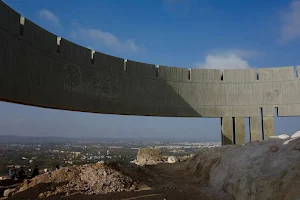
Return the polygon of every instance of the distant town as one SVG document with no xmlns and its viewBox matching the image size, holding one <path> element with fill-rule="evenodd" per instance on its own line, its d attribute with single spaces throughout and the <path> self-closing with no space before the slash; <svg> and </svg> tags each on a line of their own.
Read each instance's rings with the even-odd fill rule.
<svg viewBox="0 0 300 200">
<path fill-rule="evenodd" d="M 60 166 L 79 165 L 90 163 L 95 163 L 99 161 L 113 160 L 121 160 L 129 162 L 136 158 L 139 148 L 149 147 L 161 149 L 163 154 L 169 155 L 188 156 L 197 152 L 201 148 L 207 148 L 221 146 L 221 142 L 189 142 L 169 141 L 165 139 L 160 140 L 146 139 L 103 139 L 99 138 L 87 139 L 75 139 L 51 137 L 29 137 L 7 136 L 0 136 L 0 180 L 8 176 L 10 168 L 14 167 L 18 168 L 22 166 L 29 176 L 36 164 L 40 170 L 47 171 L 53 171 L 58 164 Z"/>
</svg>

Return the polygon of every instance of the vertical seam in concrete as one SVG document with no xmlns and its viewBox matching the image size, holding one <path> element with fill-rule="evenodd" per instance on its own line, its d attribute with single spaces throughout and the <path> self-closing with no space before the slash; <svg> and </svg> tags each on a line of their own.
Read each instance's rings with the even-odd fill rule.
<svg viewBox="0 0 300 200">
<path fill-rule="evenodd" d="M 251 121 L 250 123 L 250 117 L 248 117 L 248 123 L 249 131 L 250 139 L 250 143 L 252 141 L 251 134 L 251 123 L 250 125 Z"/>
<path fill-rule="evenodd" d="M 221 118 L 221 141 L 222 145 L 224 145 L 223 134 L 223 125 L 222 127 L 223 122 L 222 124 L 223 118 L 221 116 L 220 120 Z"/>
<path fill-rule="evenodd" d="M 261 126 L 261 135 L 263 141 L 264 139 L 264 131 L 263 116 L 264 116 L 263 113 L 263 109 L 261 106 L 260 111 L 260 116 L 261 122 L 260 120 Z"/>
<path fill-rule="evenodd" d="M 233 130 L 232 128 L 233 134 L 232 133 L 233 137 L 232 140 L 233 138 L 233 144 L 236 144 L 236 130 L 235 126 L 236 128 L 235 123 L 236 125 L 235 121 L 235 117 L 232 117 L 232 124 Z"/>
</svg>

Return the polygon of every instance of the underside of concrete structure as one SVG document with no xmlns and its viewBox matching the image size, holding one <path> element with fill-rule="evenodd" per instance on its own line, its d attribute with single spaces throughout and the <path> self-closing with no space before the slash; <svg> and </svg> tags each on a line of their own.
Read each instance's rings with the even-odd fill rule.
<svg viewBox="0 0 300 200">
<path fill-rule="evenodd" d="M 147 116 L 180 117 L 206 117 L 221 118 L 222 144 L 245 144 L 245 118 L 249 118 L 250 135 L 251 141 L 265 139 L 274 134 L 274 119 L 276 109 L 278 116 L 300 116 L 300 81 L 293 66 L 274 68 L 246 69 L 218 70 L 181 68 L 142 63 L 123 59 L 90 50 L 59 37 L 45 30 L 23 17 L 0 0 L 0 100 L 4 101 L 49 108 L 96 113 Z M 296 72 L 300 70 L 298 65 Z"/>
</svg>

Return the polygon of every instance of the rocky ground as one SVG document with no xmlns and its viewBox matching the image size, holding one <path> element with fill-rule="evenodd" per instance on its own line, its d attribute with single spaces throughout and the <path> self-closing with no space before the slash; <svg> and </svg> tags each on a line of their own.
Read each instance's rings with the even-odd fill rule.
<svg viewBox="0 0 300 200">
<path fill-rule="evenodd" d="M 300 131 L 291 137 L 285 135 L 277 136 L 261 142 L 256 141 L 245 145 L 225 146 L 204 149 L 194 156 L 184 161 L 175 162 L 179 159 L 174 158 L 170 159 L 162 158 L 160 151 L 155 149 L 141 150 L 135 162 L 140 164 L 113 162 L 63 168 L 51 173 L 38 176 L 25 186 L 19 187 L 9 199 L 65 199 L 69 200 L 86 199 L 162 199 L 203 199 L 207 200 L 216 199 L 229 200 L 233 199 L 244 200 L 295 200 L 300 199 Z M 170 160 L 171 164 L 166 161 Z"/>
</svg>

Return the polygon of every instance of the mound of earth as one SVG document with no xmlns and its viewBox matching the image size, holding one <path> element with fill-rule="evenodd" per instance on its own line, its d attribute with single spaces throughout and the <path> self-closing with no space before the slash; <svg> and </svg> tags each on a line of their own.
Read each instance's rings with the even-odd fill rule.
<svg viewBox="0 0 300 200">
<path fill-rule="evenodd" d="M 194 176 L 199 178 L 208 186 L 227 193 L 232 194 L 235 199 L 265 199 L 292 200 L 300 199 L 300 136 L 298 132 L 297 134 L 290 137 L 282 136 L 274 137 L 268 140 L 260 142 L 258 141 L 239 146 L 224 146 L 216 148 L 212 148 L 203 150 L 180 166 L 178 168 L 186 172 L 183 176 Z"/>
<path fill-rule="evenodd" d="M 84 194 L 88 195 L 95 194 L 104 194 L 113 192 L 130 191 L 137 190 L 145 186 L 145 183 L 153 178 L 151 174 L 144 169 L 139 168 L 141 167 L 129 163 L 111 162 L 109 164 L 101 163 L 78 166 L 65 167 L 53 172 L 40 175 L 32 179 L 28 185 L 20 188 L 13 196 L 14 199 L 27 199 L 26 197 L 34 198 L 35 197 L 49 197 L 55 195 L 59 195 L 61 196 L 75 194 Z"/>
</svg>

